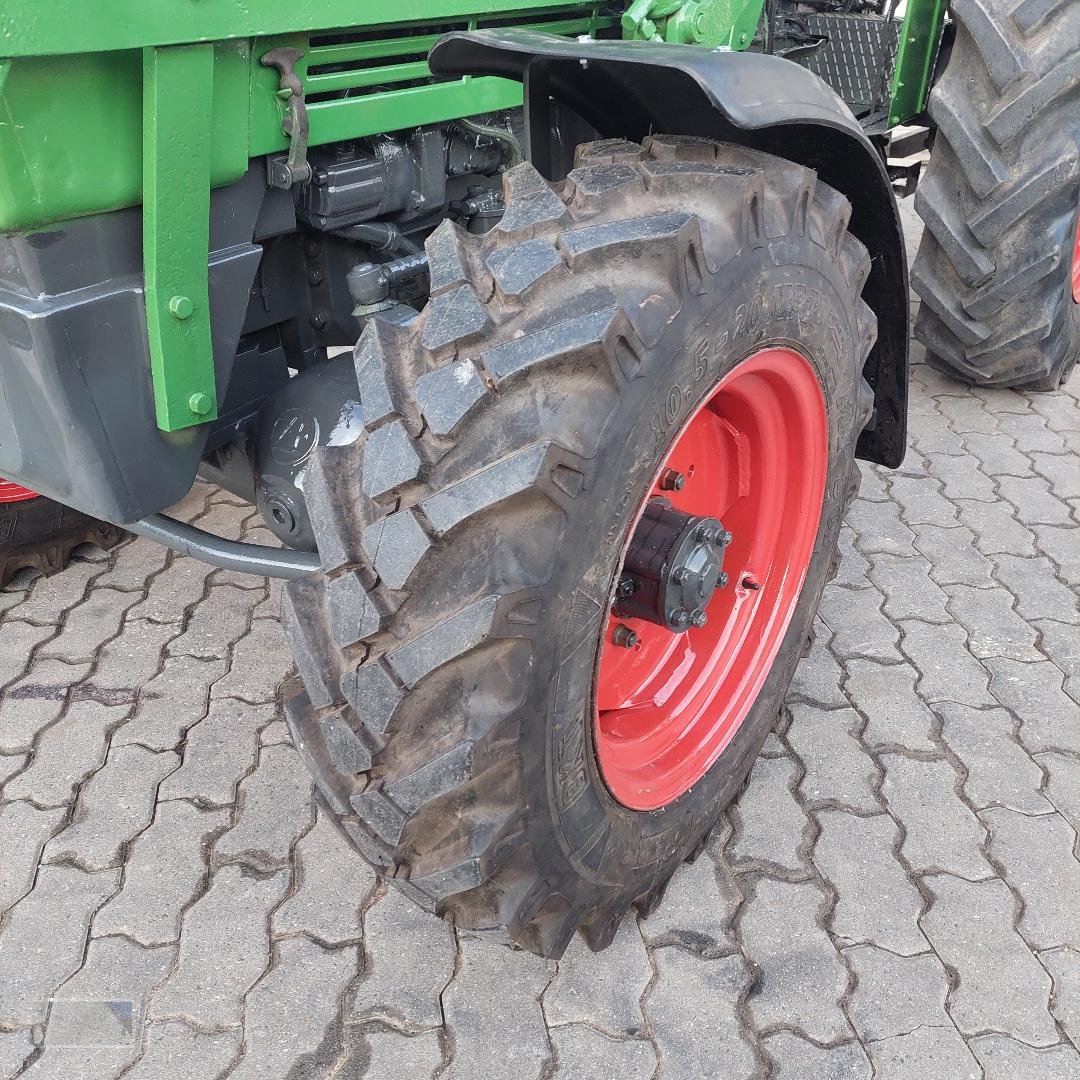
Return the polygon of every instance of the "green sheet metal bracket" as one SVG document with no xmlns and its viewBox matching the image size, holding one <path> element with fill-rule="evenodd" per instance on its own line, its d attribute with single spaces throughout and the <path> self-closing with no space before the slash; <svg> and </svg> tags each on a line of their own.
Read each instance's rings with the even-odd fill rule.
<svg viewBox="0 0 1080 1080">
<path fill-rule="evenodd" d="M 944 23 L 946 0 L 909 0 L 902 25 L 897 56 L 890 91 L 888 126 L 893 127 L 914 118 L 926 108 Z"/>
<path fill-rule="evenodd" d="M 215 53 L 211 44 L 146 47 L 143 52 L 143 250 L 146 313 L 157 423 L 164 431 L 176 431 L 217 418 L 216 382 L 210 322 L 208 279 L 211 125 Z"/>
<path fill-rule="evenodd" d="M 736 50 L 744 49 L 752 42 L 763 5 L 763 0 L 635 0 L 620 19 L 624 39 L 698 45 L 709 48 L 724 46 Z"/>
</svg>

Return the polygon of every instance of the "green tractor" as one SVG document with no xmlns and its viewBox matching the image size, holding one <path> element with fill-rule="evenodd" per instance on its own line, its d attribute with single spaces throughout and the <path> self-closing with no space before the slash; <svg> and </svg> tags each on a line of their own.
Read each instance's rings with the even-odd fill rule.
<svg viewBox="0 0 1080 1080">
<path fill-rule="evenodd" d="M 634 0 L 626 9 L 588 0 L 418 0 L 410 5 L 268 0 L 257 3 L 56 0 L 0 13 L 0 430 L 0 575 L 26 565 L 54 571 L 78 542 L 114 543 L 121 527 L 217 565 L 286 578 L 283 619 L 298 671 L 284 709 L 326 809 L 361 855 L 417 902 L 453 923 L 556 958 L 576 931 L 603 949 L 630 907 L 647 913 L 744 783 L 809 640 L 861 459 L 895 468 L 905 452 L 909 282 L 896 195 L 912 191 L 930 151 L 915 203 L 927 226 L 913 275 L 922 304 L 915 330 L 933 364 L 972 384 L 1053 390 L 1080 356 L 1080 4 L 1051 0 L 884 0 Z M 200 475 L 252 500 L 283 547 L 232 543 L 164 515 Z"/>
</svg>

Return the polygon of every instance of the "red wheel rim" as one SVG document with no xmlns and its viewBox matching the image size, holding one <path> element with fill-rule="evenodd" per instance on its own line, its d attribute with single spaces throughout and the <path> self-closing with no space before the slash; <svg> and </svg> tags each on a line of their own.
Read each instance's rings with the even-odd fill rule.
<svg viewBox="0 0 1080 1080">
<path fill-rule="evenodd" d="M 0 504 L 12 503 L 24 501 L 38 497 L 37 493 L 10 481 L 0 479 Z"/>
<path fill-rule="evenodd" d="M 656 482 L 672 468 L 687 478 L 682 490 L 662 492 L 679 511 L 718 518 L 733 537 L 723 559 L 730 583 L 714 592 L 707 609 L 708 623 L 677 634 L 645 620 L 610 617 L 602 640 L 596 686 L 595 741 L 600 771 L 612 796 L 636 811 L 662 808 L 689 790 L 715 763 L 745 720 L 777 656 L 803 586 L 820 522 L 828 462 L 828 418 L 819 380 L 807 359 L 787 348 L 769 348 L 736 365 L 683 426 L 656 475 L 646 499 L 661 494 Z M 622 623 L 637 633 L 638 641 L 631 649 L 614 644 L 612 631 Z"/>
<path fill-rule="evenodd" d="M 1080 221 L 1078 221 L 1074 245 L 1071 273 L 1071 278 L 1072 294 L 1074 302 L 1080 304 Z"/>
</svg>

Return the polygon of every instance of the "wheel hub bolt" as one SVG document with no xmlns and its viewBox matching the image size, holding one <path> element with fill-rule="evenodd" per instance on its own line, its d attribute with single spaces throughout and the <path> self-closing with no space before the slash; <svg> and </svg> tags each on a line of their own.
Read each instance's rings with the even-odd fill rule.
<svg viewBox="0 0 1080 1080">
<path fill-rule="evenodd" d="M 628 576 L 623 576 L 619 582 L 617 590 L 617 595 L 624 598 L 632 595 L 636 590 L 636 586 L 632 577 Z"/>
<path fill-rule="evenodd" d="M 717 581 L 717 586 L 721 588 L 725 587 L 729 581 L 729 575 L 725 572 L 721 571 L 718 576 Z"/>
<path fill-rule="evenodd" d="M 615 627 L 612 640 L 615 645 L 626 648 L 633 648 L 638 644 L 639 638 L 638 634 L 628 626 L 624 624 L 620 624 Z"/>
<path fill-rule="evenodd" d="M 668 468 L 664 470 L 659 482 L 659 486 L 661 490 L 670 491 L 681 491 L 685 485 L 686 479 L 684 475 L 676 470 Z"/>
<path fill-rule="evenodd" d="M 690 616 L 690 624 L 696 628 L 700 628 L 706 625 L 708 618 L 704 610 L 700 609 L 696 609 Z"/>
<path fill-rule="evenodd" d="M 724 530 L 717 539 L 718 545 L 725 548 L 732 542 L 733 537 L 731 532 Z"/>
<path fill-rule="evenodd" d="M 673 610 L 669 615 L 669 619 L 671 623 L 678 627 L 685 627 L 689 621 L 689 614 L 684 610 Z"/>
</svg>

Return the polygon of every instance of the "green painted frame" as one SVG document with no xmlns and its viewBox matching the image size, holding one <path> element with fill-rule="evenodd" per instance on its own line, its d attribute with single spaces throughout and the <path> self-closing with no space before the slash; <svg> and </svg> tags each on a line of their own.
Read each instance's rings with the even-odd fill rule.
<svg viewBox="0 0 1080 1080">
<path fill-rule="evenodd" d="M 893 127 L 919 116 L 925 111 L 933 78 L 934 66 L 941 40 L 948 0 L 908 0 L 900 35 L 899 46 L 891 84 L 887 125 Z"/>
</svg>

